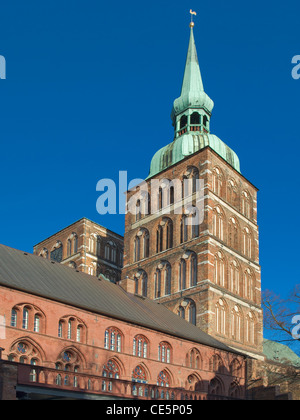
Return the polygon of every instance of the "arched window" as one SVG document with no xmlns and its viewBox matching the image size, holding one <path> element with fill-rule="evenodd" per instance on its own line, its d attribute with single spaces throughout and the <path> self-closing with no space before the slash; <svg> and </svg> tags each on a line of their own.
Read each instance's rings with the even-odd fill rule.
<svg viewBox="0 0 300 420">
<path fill-rule="evenodd" d="M 222 359 L 219 354 L 214 354 L 211 358 L 209 364 L 209 368 L 212 372 L 219 373 L 224 373 L 225 371 L 224 363 L 223 363 Z"/>
<path fill-rule="evenodd" d="M 140 221 L 142 216 L 141 202 L 139 199 L 136 204 L 136 221 Z"/>
<path fill-rule="evenodd" d="M 190 368 L 197 369 L 201 369 L 202 367 L 202 360 L 200 352 L 195 348 L 193 348 L 187 353 L 186 358 L 186 366 Z"/>
<path fill-rule="evenodd" d="M 186 215 L 183 215 L 182 219 L 181 220 L 181 229 L 180 242 L 183 243 L 187 241 L 188 239 L 188 219 Z"/>
<path fill-rule="evenodd" d="M 252 201 L 251 197 L 249 193 L 245 191 L 242 192 L 241 201 L 241 211 L 244 216 L 248 218 L 251 218 L 251 213 Z"/>
<path fill-rule="evenodd" d="M 213 211 L 213 235 L 220 239 L 222 242 L 224 239 L 224 215 L 220 208 L 218 207 L 216 207 Z"/>
<path fill-rule="evenodd" d="M 147 273 L 143 270 L 141 270 L 137 272 L 135 276 L 135 293 L 138 294 L 143 295 L 141 296 L 147 297 L 148 291 L 148 277 Z"/>
<path fill-rule="evenodd" d="M 230 289 L 233 293 L 238 294 L 240 293 L 240 270 L 238 264 L 235 260 L 233 260 L 230 266 Z"/>
<path fill-rule="evenodd" d="M 148 258 L 149 256 L 150 240 L 150 236 L 148 231 L 145 231 L 142 238 L 143 242 L 143 258 Z"/>
<path fill-rule="evenodd" d="M 166 342 L 163 342 L 159 344 L 158 351 L 158 361 L 165 363 L 171 363 L 171 361 L 172 353 L 170 344 Z"/>
<path fill-rule="evenodd" d="M 148 383 L 147 378 L 147 376 L 145 370 L 142 366 L 138 366 L 133 370 L 132 375 L 132 381 L 135 382 L 140 383 L 144 383 L 144 384 Z M 143 396 L 141 395 L 139 394 L 139 396 Z"/>
<path fill-rule="evenodd" d="M 105 331 L 104 344 L 105 349 L 111 350 L 112 351 L 121 352 L 122 350 L 122 337 L 121 333 L 118 329 L 111 327 Z"/>
<path fill-rule="evenodd" d="M 73 250 L 74 254 L 78 252 L 78 239 L 77 234 L 74 233 L 73 236 Z"/>
<path fill-rule="evenodd" d="M 120 370 L 118 366 L 113 360 L 110 360 L 103 366 L 102 373 L 103 378 L 109 378 L 107 379 L 109 380 L 104 379 L 102 382 L 102 391 L 107 392 L 105 391 L 112 392 L 113 390 L 113 382 L 108 379 L 120 379 Z"/>
<path fill-rule="evenodd" d="M 40 332 L 40 317 L 37 313 L 34 318 L 34 332 Z"/>
<path fill-rule="evenodd" d="M 196 254 L 192 253 L 190 259 L 190 286 L 196 286 L 197 284 L 197 273 L 198 265 L 197 258 Z"/>
<path fill-rule="evenodd" d="M 149 343 L 145 336 L 139 335 L 137 335 L 139 336 L 135 336 L 133 340 L 133 355 L 139 357 L 143 358 L 147 358 L 148 356 L 149 347 Z"/>
<path fill-rule="evenodd" d="M 247 343 L 251 345 L 255 345 L 256 344 L 255 335 L 255 317 L 252 312 L 249 312 L 246 318 L 246 339 Z"/>
<path fill-rule="evenodd" d="M 251 269 L 247 269 L 244 274 L 244 297 L 250 300 L 253 300 L 253 281 L 252 274 L 250 270 Z"/>
<path fill-rule="evenodd" d="M 193 207 L 191 211 L 190 220 L 192 227 L 192 239 L 197 238 L 199 237 L 200 229 L 200 223 L 199 212 L 198 208 L 194 207 Z"/>
<path fill-rule="evenodd" d="M 231 333 L 232 339 L 236 340 L 237 341 L 241 341 L 242 337 L 241 338 L 242 324 L 242 317 L 241 312 L 237 305 L 236 304 L 232 310 L 231 329 Z"/>
<path fill-rule="evenodd" d="M 158 253 L 163 251 L 163 229 L 161 225 L 159 225 L 157 231 L 157 235 L 156 252 Z"/>
<path fill-rule="evenodd" d="M 86 327 L 82 320 L 74 316 L 65 316 L 59 320 L 58 327 L 58 337 L 79 342 L 84 342 L 86 338 Z"/>
<path fill-rule="evenodd" d="M 169 218 L 166 223 L 166 249 L 171 249 L 173 246 L 173 224 L 171 220 Z"/>
<path fill-rule="evenodd" d="M 252 257 L 252 242 L 253 244 L 252 238 L 252 234 L 249 228 L 247 227 L 246 227 L 243 232 L 243 247 L 244 255 L 249 258 L 251 259 Z"/>
<path fill-rule="evenodd" d="M 195 374 L 191 374 L 193 375 L 189 375 L 186 382 L 186 389 L 190 391 L 194 391 L 198 392 L 203 390 L 203 384 L 201 379 Z"/>
<path fill-rule="evenodd" d="M 33 362 L 33 360 L 36 365 L 42 363 L 42 356 L 38 347 L 29 339 L 23 339 L 20 341 L 15 342 L 9 350 L 8 360 L 17 362 L 29 364 Z"/>
<path fill-rule="evenodd" d="M 28 329 L 29 316 L 29 312 L 27 308 L 25 306 L 23 309 L 23 317 L 22 328 L 26 330 Z"/>
<path fill-rule="evenodd" d="M 54 245 L 50 254 L 50 257 L 52 261 L 55 261 L 59 263 L 62 261 L 63 257 L 63 246 L 61 241 L 57 241 L 55 245 Z"/>
<path fill-rule="evenodd" d="M 155 291 L 155 298 L 160 298 L 161 296 L 161 270 L 159 269 L 157 269 L 154 275 Z"/>
<path fill-rule="evenodd" d="M 194 302 L 191 302 L 188 307 L 188 319 L 191 324 L 196 325 L 196 306 Z"/>
<path fill-rule="evenodd" d="M 179 265 L 179 291 L 186 289 L 186 261 L 183 259 L 181 259 Z"/>
<path fill-rule="evenodd" d="M 164 273 L 165 291 L 165 295 L 170 295 L 171 293 L 171 278 L 172 274 L 171 265 L 168 263 L 167 263 L 164 268 Z"/>
<path fill-rule="evenodd" d="M 157 380 L 157 385 L 161 387 L 170 387 L 171 385 L 170 375 L 164 370 L 159 373 Z"/>
<path fill-rule="evenodd" d="M 18 315 L 18 313 L 16 309 L 12 309 L 11 314 L 11 327 L 17 327 Z"/>
<path fill-rule="evenodd" d="M 201 131 L 200 122 L 200 114 L 198 112 L 194 112 L 190 117 L 190 130 L 193 131 Z"/>
<path fill-rule="evenodd" d="M 134 241 L 134 261 L 136 262 L 140 260 L 140 237 L 138 236 L 137 235 Z"/>
<path fill-rule="evenodd" d="M 63 324 L 60 320 L 58 327 L 58 337 L 61 338 L 63 337 Z"/>
<path fill-rule="evenodd" d="M 225 260 L 223 254 L 220 252 L 219 252 L 215 255 L 214 268 L 214 280 L 216 284 L 220 286 L 225 287 Z"/>
<path fill-rule="evenodd" d="M 232 216 L 229 220 L 228 227 L 228 243 L 230 247 L 236 250 L 240 249 L 239 248 L 238 243 L 239 233 L 238 224 L 235 218 L 233 217 Z"/>
<path fill-rule="evenodd" d="M 183 115 L 180 120 L 180 129 L 182 129 L 186 127 L 187 125 L 188 119 L 186 115 Z"/>
<path fill-rule="evenodd" d="M 111 250 L 111 261 L 114 263 L 116 263 L 117 259 L 117 248 L 115 244 L 113 242 Z"/>
<path fill-rule="evenodd" d="M 227 313 L 225 305 L 223 300 L 221 299 L 217 302 L 215 310 L 216 310 L 216 330 L 219 334 L 226 335 L 226 329 Z"/>
<path fill-rule="evenodd" d="M 72 255 L 72 244 L 70 239 L 68 239 L 67 244 L 67 255 L 68 257 Z"/>
<path fill-rule="evenodd" d="M 107 244 L 105 246 L 105 259 L 108 260 L 110 259 L 110 246 L 111 245 Z"/>
<path fill-rule="evenodd" d="M 141 284 L 142 296 L 147 297 L 148 291 L 148 277 L 146 273 L 144 272 L 141 279 Z"/>
<path fill-rule="evenodd" d="M 213 191 L 218 197 L 222 197 L 223 179 L 223 177 L 221 171 L 218 167 L 215 167 L 213 170 Z"/>
<path fill-rule="evenodd" d="M 237 186 L 234 180 L 230 179 L 227 184 L 227 200 L 232 206 L 237 207 Z"/>
<path fill-rule="evenodd" d="M 76 340 L 77 342 L 81 342 L 82 338 L 82 333 L 83 327 L 79 325 L 78 327 L 77 325 L 76 334 Z"/>
</svg>

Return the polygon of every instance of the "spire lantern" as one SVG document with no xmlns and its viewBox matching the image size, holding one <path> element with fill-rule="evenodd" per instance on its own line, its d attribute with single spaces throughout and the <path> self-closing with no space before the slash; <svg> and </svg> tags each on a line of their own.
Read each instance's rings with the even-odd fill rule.
<svg viewBox="0 0 300 420">
<path fill-rule="evenodd" d="M 193 30 L 194 27 L 193 16 L 197 14 L 191 10 L 190 38 L 186 63 L 182 87 L 181 96 L 175 100 L 171 116 L 175 130 L 175 138 L 191 131 L 195 131 L 209 133 L 209 123 L 214 103 L 204 91 L 202 79 L 198 59 Z"/>
</svg>

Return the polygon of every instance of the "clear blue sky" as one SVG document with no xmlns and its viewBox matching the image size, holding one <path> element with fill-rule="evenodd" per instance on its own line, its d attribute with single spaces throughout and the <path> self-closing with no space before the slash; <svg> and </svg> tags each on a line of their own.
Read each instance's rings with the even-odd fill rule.
<svg viewBox="0 0 300 420">
<path fill-rule="evenodd" d="M 170 117 L 173 101 L 180 93 L 189 37 L 189 11 L 192 7 L 198 14 L 194 31 L 205 90 L 215 103 L 210 129 L 234 150 L 240 158 L 242 174 L 260 189 L 258 205 L 263 288 L 284 294 L 299 281 L 299 196 L 300 82 L 291 77 L 292 57 L 300 54 L 299 31 L 300 2 L 296 0 L 283 2 L 276 0 L 243 2 L 239 1 L 155 1 L 150 2 L 130 1 L 125 2 L 34 0 L 28 2 L 15 0 L 2 3 L 0 18 L 0 52 L 7 60 L 7 80 L 0 80 L 1 166 L 0 242 L 32 253 L 33 245 L 82 217 L 87 217 L 121 234 L 124 230 L 124 216 L 99 216 L 96 211 L 96 182 L 103 178 L 118 179 L 118 170 L 127 170 L 129 179 L 147 177 L 152 154 L 172 140 L 173 131 Z"/>
</svg>

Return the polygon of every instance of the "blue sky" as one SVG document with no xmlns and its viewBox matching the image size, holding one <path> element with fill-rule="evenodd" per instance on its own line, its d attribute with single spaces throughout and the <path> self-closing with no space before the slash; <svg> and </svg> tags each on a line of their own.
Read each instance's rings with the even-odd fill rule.
<svg viewBox="0 0 300 420">
<path fill-rule="evenodd" d="M 119 170 L 128 171 L 128 179 L 147 177 L 152 154 L 172 140 L 173 131 L 170 117 L 173 101 L 180 93 L 189 37 L 189 8 L 198 11 L 194 32 L 205 90 L 215 103 L 210 129 L 233 149 L 240 157 L 242 174 L 260 189 L 258 202 L 263 289 L 271 289 L 284 296 L 299 281 L 298 164 L 300 129 L 300 81 L 291 77 L 293 56 L 300 54 L 299 31 L 300 2 L 295 0 L 283 2 L 275 0 L 245 2 L 216 0 L 212 2 L 153 1 L 149 2 L 57 1 L 12 1 L 1 4 L 0 25 L 0 52 L 7 60 L 7 80 L 0 80 L 1 170 L 0 243 L 31 252 L 36 243 L 82 217 L 87 217 L 121 234 L 124 230 L 124 216 L 100 216 L 96 210 L 96 182 L 103 178 L 118 179 Z"/>
</svg>

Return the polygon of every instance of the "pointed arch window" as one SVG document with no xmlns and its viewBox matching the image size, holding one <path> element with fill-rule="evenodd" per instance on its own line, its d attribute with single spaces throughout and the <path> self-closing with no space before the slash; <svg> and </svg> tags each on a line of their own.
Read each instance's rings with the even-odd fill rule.
<svg viewBox="0 0 300 420">
<path fill-rule="evenodd" d="M 142 366 L 138 366 L 133 370 L 132 375 L 132 381 L 135 382 L 140 383 L 144 383 L 144 384 L 148 383 L 147 378 L 147 376 L 145 370 Z M 139 396 L 142 396 L 140 393 L 139 394 Z"/>
<path fill-rule="evenodd" d="M 246 227 L 243 232 L 243 241 L 244 255 L 251 259 L 252 256 L 252 234 L 249 228 L 247 227 Z"/>
<path fill-rule="evenodd" d="M 105 349 L 107 349 L 118 352 L 121 352 L 122 348 L 122 337 L 121 333 L 118 329 L 111 327 L 105 331 L 104 341 L 104 345 Z"/>
<path fill-rule="evenodd" d="M 221 252 L 219 252 L 215 255 L 214 270 L 214 280 L 216 284 L 220 286 L 225 287 L 225 263 L 223 255 Z"/>
<path fill-rule="evenodd" d="M 40 317 L 37 313 L 34 318 L 34 332 L 38 332 L 36 333 L 40 332 Z"/>
<path fill-rule="evenodd" d="M 186 215 L 183 215 L 182 219 L 181 220 L 181 231 L 180 240 L 182 244 L 188 240 L 188 219 Z"/>
<path fill-rule="evenodd" d="M 139 335 L 137 336 L 135 336 L 133 340 L 133 355 L 139 357 L 143 358 L 147 358 L 148 357 L 149 343 L 145 336 Z"/>
<path fill-rule="evenodd" d="M 190 117 L 190 130 L 193 131 L 201 131 L 200 120 L 200 114 L 198 112 L 194 112 Z"/>
<path fill-rule="evenodd" d="M 160 225 L 157 230 L 157 235 L 156 252 L 158 253 L 163 251 L 163 227 Z"/>
<path fill-rule="evenodd" d="M 68 257 L 72 255 L 72 244 L 71 239 L 68 239 L 67 244 L 67 255 Z"/>
<path fill-rule="evenodd" d="M 246 340 L 250 345 L 254 345 L 256 344 L 255 337 L 255 318 L 252 312 L 249 312 L 246 319 Z"/>
<path fill-rule="evenodd" d="M 164 387 L 169 387 L 172 385 L 170 385 L 171 383 L 169 374 L 164 370 L 159 373 L 157 380 L 157 386 Z"/>
<path fill-rule="evenodd" d="M 224 216 L 220 208 L 218 207 L 216 207 L 213 211 L 213 235 L 218 238 L 222 241 L 224 240 Z"/>
<path fill-rule="evenodd" d="M 231 328 L 231 334 L 233 339 L 237 341 L 241 341 L 241 334 L 242 326 L 241 313 L 239 308 L 237 307 L 239 306 L 235 306 L 232 311 Z"/>
<path fill-rule="evenodd" d="M 250 300 L 253 300 L 253 278 L 250 269 L 247 269 L 244 274 L 244 297 Z"/>
<path fill-rule="evenodd" d="M 171 220 L 168 220 L 166 224 L 166 249 L 171 249 L 173 246 L 173 224 Z"/>
<path fill-rule="evenodd" d="M 158 351 L 158 361 L 165 363 L 171 363 L 172 349 L 170 344 L 166 342 L 163 342 L 159 344 Z"/>
<path fill-rule="evenodd" d="M 179 291 L 186 289 L 186 263 L 185 259 L 181 259 L 180 263 L 179 264 Z"/>
<path fill-rule="evenodd" d="M 194 302 L 191 302 L 188 308 L 188 319 L 191 324 L 196 325 L 196 306 Z"/>
<path fill-rule="evenodd" d="M 22 328 L 26 330 L 28 329 L 29 317 L 29 312 L 27 308 L 25 307 L 24 306 L 23 313 L 23 317 Z"/>
<path fill-rule="evenodd" d="M 11 327 L 17 327 L 18 313 L 16 309 L 12 309 L 11 314 Z"/>
<path fill-rule="evenodd" d="M 215 167 L 213 170 L 213 191 L 218 197 L 222 197 L 223 177 L 221 171 L 218 167 Z"/>
<path fill-rule="evenodd" d="M 242 192 L 241 201 L 241 211 L 244 216 L 248 218 L 251 218 L 251 204 L 252 202 L 251 197 L 249 193 L 245 191 Z"/>
<path fill-rule="evenodd" d="M 240 272 L 238 264 L 235 260 L 232 262 L 230 266 L 230 289 L 233 293 L 238 294 L 240 293 Z"/>
<path fill-rule="evenodd" d="M 216 306 L 216 331 L 221 334 L 224 335 L 226 335 L 226 322 L 227 318 L 226 309 L 224 302 L 221 298 L 217 303 Z"/>
</svg>

